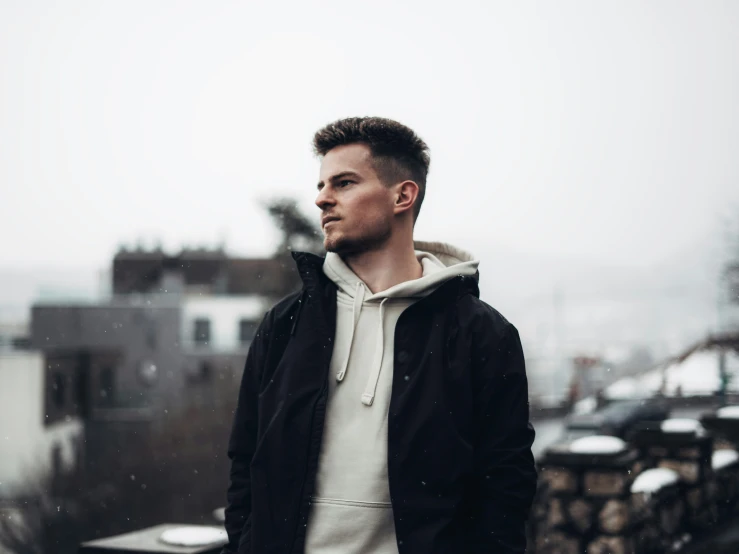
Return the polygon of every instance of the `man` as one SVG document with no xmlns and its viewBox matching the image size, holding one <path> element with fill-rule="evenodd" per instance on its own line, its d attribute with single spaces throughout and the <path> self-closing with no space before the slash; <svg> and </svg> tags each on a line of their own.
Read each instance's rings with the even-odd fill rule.
<svg viewBox="0 0 739 554">
<path fill-rule="evenodd" d="M 322 160 L 316 204 L 320 208 L 326 258 L 300 252 L 293 254 L 303 282 L 303 290 L 283 300 L 267 313 L 256 335 L 246 361 L 228 452 L 232 465 L 225 522 L 230 542 L 224 552 L 268 554 L 305 552 L 309 554 L 517 552 L 525 551 L 524 527 L 537 482 L 531 447 L 535 433 L 529 422 L 527 381 L 518 330 L 479 298 L 477 261 L 465 252 L 448 244 L 413 242 L 413 230 L 425 193 L 429 158 L 427 145 L 404 125 L 382 118 L 349 118 L 332 123 L 314 135 L 314 148 Z"/>
</svg>

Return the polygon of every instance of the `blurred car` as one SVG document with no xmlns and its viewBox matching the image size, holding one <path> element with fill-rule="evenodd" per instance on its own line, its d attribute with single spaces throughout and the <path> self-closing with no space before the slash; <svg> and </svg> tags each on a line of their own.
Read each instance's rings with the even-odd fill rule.
<svg viewBox="0 0 739 554">
<path fill-rule="evenodd" d="M 663 399 L 656 398 L 641 398 L 626 400 L 613 400 L 600 409 L 588 414 L 572 414 L 566 419 L 563 440 L 573 440 L 584 436 L 597 435 L 612 435 L 626 440 L 629 432 L 638 424 L 653 422 L 660 422 L 670 417 L 670 411 Z"/>
</svg>

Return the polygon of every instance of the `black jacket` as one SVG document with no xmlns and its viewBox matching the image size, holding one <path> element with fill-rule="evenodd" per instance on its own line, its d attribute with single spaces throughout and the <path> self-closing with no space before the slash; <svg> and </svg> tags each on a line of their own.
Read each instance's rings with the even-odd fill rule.
<svg viewBox="0 0 739 554">
<path fill-rule="evenodd" d="M 531 448 L 535 433 L 529 421 L 527 379 L 518 331 L 502 315 L 480 300 L 476 277 L 455 277 L 404 311 L 397 323 L 394 342 L 394 370 L 388 422 L 388 474 L 399 554 L 460 553 L 470 552 L 502 553 L 525 552 L 524 528 L 536 486 L 536 473 Z M 303 290 L 282 300 L 266 314 L 249 349 L 228 449 L 232 463 L 225 521 L 230 543 L 223 552 L 266 554 L 302 554 L 314 487 L 327 400 L 329 369 L 336 323 L 336 285 L 322 273 L 323 258 L 307 253 L 293 253 L 303 282 Z"/>
</svg>

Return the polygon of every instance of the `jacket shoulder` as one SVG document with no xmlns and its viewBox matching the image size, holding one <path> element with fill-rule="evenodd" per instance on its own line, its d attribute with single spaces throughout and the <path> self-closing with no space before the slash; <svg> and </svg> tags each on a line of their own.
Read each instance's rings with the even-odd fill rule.
<svg viewBox="0 0 739 554">
<path fill-rule="evenodd" d="M 496 309 L 476 296 L 470 294 L 460 297 L 457 302 L 457 311 L 461 327 L 476 335 L 491 339 L 504 340 L 512 334 L 518 335 L 518 331 L 514 325 L 502 314 Z"/>
<path fill-rule="evenodd" d="M 467 336 L 471 348 L 473 364 L 481 372 L 478 376 L 483 380 L 515 374 L 526 375 L 525 359 L 519 333 L 515 326 L 511 323 L 497 310 L 485 302 L 474 296 L 460 299 L 459 305 L 460 313 L 461 329 Z"/>
<path fill-rule="evenodd" d="M 279 301 L 266 311 L 258 328 L 255 335 L 254 342 L 260 344 L 267 344 L 276 338 L 286 334 L 289 330 L 292 323 L 293 318 L 300 303 L 301 291 L 297 291 L 286 296 Z"/>
<path fill-rule="evenodd" d="M 270 320 L 275 324 L 279 324 L 283 320 L 289 320 L 298 306 L 304 291 L 301 289 L 284 297 L 271 307 L 267 312 L 265 317 Z"/>
<path fill-rule="evenodd" d="M 248 355 L 254 357 L 257 372 L 260 380 L 266 368 L 273 367 L 281 354 L 290 336 L 290 332 L 293 319 L 296 315 L 296 311 L 300 303 L 301 292 L 299 291 L 283 298 L 269 309 L 264 316 L 256 332 Z"/>
</svg>

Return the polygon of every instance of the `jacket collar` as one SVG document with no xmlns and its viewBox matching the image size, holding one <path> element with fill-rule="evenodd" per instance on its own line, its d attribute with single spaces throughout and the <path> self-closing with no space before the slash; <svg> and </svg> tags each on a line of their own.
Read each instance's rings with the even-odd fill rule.
<svg viewBox="0 0 739 554">
<path fill-rule="evenodd" d="M 323 265 L 325 258 L 308 252 L 293 251 L 291 254 L 296 263 L 298 271 L 305 287 L 309 290 L 319 288 L 325 290 L 325 285 L 337 286 L 323 274 Z M 474 275 L 456 277 L 448 281 L 430 296 L 441 295 L 455 299 L 467 294 L 479 297 L 479 270 Z"/>
</svg>

